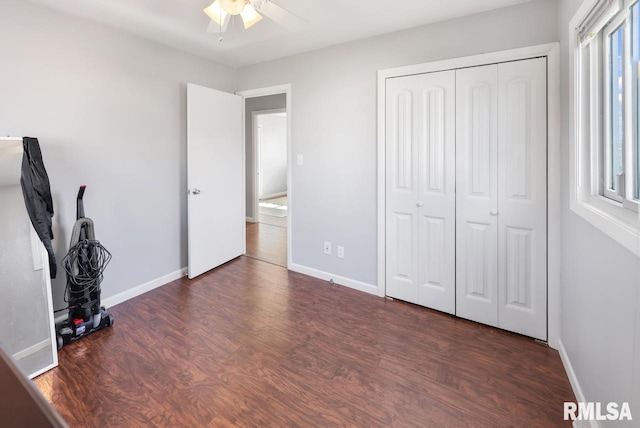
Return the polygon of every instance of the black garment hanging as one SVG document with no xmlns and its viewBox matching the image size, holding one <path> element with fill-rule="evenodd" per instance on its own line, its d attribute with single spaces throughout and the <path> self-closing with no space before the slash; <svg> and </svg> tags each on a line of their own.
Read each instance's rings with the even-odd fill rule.
<svg viewBox="0 0 640 428">
<path fill-rule="evenodd" d="M 54 212 L 49 179 L 43 162 L 41 150 L 37 138 L 23 137 L 23 147 L 24 151 L 23 155 L 21 177 L 21 184 L 26 207 L 33 226 L 36 232 L 43 243 L 48 253 L 51 279 L 56 277 L 57 267 L 55 256 L 51 241 L 54 237 L 52 231 L 52 219 Z"/>
</svg>

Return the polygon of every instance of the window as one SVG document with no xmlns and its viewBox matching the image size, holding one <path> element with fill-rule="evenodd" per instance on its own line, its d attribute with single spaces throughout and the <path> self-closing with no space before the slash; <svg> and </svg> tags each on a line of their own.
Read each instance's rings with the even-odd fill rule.
<svg viewBox="0 0 640 428">
<path fill-rule="evenodd" d="M 582 102 L 581 120 L 589 122 L 589 137 L 595 163 L 592 168 L 593 194 L 615 202 L 628 209 L 637 211 L 640 193 L 640 154 L 638 150 L 638 89 L 638 28 L 640 24 L 638 18 L 638 3 L 620 0 L 600 0 L 579 28 L 582 84 L 582 95 L 588 97 L 588 102 Z"/>
<path fill-rule="evenodd" d="M 571 206 L 573 210 L 636 253 L 640 253 L 640 243 L 638 239 L 638 214 L 640 203 L 640 0 L 587 0 L 571 23 L 576 32 L 573 51 L 575 76 L 575 103 L 572 111 L 575 124 L 574 139 Z"/>
</svg>

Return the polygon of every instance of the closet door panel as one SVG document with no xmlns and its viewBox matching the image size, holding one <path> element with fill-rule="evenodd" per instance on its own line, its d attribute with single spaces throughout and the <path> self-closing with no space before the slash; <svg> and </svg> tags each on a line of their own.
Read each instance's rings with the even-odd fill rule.
<svg viewBox="0 0 640 428">
<path fill-rule="evenodd" d="M 387 295 L 396 298 L 450 313 L 455 311 L 455 71 L 447 71 L 391 79 L 387 79 L 386 134 L 386 276 Z"/>
<path fill-rule="evenodd" d="M 497 230 L 498 199 L 497 191 L 497 64 L 456 70 L 456 290 L 456 312 L 458 316 L 494 326 L 498 325 Z"/>
<path fill-rule="evenodd" d="M 416 117 L 419 106 L 419 76 L 388 79 L 386 85 L 386 217 L 386 291 L 387 295 L 406 301 L 417 303 L 418 299 L 419 271 L 418 263 L 419 215 L 416 203 L 419 197 L 417 142 L 418 134 Z"/>
<path fill-rule="evenodd" d="M 418 304 L 449 313 L 455 313 L 455 71 L 440 72 L 420 75 L 420 93 L 418 153 L 419 161 L 419 196 L 418 203 L 420 216 L 419 231 L 419 259 L 420 279 Z"/>
<path fill-rule="evenodd" d="M 499 327 L 546 341 L 547 259 L 547 177 L 546 64 L 545 57 L 527 60 L 498 64 L 498 119 L 499 123 L 498 166 L 499 184 L 498 188 L 499 306 Z"/>
</svg>

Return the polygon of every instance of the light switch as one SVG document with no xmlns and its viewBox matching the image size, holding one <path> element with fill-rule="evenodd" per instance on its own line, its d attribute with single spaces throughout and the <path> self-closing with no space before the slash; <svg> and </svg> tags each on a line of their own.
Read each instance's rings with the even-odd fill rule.
<svg viewBox="0 0 640 428">
<path fill-rule="evenodd" d="M 297 157 L 297 164 L 298 166 L 302 166 L 303 164 L 303 156 L 302 154 L 298 154 Z"/>
</svg>

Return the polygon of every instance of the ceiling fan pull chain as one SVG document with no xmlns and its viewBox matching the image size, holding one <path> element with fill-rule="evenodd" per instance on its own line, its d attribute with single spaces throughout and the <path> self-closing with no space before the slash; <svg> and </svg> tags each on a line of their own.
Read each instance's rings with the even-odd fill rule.
<svg viewBox="0 0 640 428">
<path fill-rule="evenodd" d="M 223 20 L 219 27 L 219 37 L 218 41 L 221 42 L 223 42 L 224 39 L 222 34 L 222 30 L 224 22 L 224 20 Z M 220 10 L 222 10 L 222 8 L 220 5 Z"/>
</svg>

